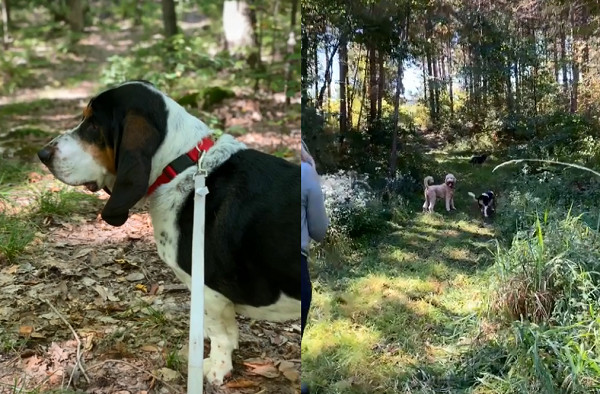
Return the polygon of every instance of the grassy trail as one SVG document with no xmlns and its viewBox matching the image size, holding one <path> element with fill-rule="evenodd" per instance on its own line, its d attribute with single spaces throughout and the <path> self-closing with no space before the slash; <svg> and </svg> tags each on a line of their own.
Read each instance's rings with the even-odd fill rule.
<svg viewBox="0 0 600 394">
<path fill-rule="evenodd" d="M 458 177 L 455 199 L 457 211 L 447 214 L 441 202 L 437 205 L 435 214 L 422 214 L 420 194 L 411 201 L 409 219 L 393 225 L 395 230 L 361 242 L 359 247 L 350 249 L 337 244 L 338 250 L 320 253 L 313 261 L 311 268 L 314 290 L 309 327 L 302 345 L 303 375 L 317 393 L 340 393 L 457 392 L 465 390 L 474 383 L 468 372 L 461 369 L 461 361 L 472 348 L 474 343 L 487 336 L 489 329 L 481 315 L 485 308 L 487 270 L 493 262 L 494 236 L 493 226 L 482 227 L 474 202 L 469 200 L 468 191 L 479 193 L 497 184 L 497 176 L 490 172 L 496 162 L 472 168 L 464 157 L 449 159 L 440 155 L 434 155 L 439 170 L 431 172 L 437 182 L 445 175 L 444 168 Z"/>
</svg>

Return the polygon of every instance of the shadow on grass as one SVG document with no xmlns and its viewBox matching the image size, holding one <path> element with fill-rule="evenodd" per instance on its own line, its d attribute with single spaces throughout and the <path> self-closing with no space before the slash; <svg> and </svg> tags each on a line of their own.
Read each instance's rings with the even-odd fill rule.
<svg viewBox="0 0 600 394">
<path fill-rule="evenodd" d="M 343 301 L 337 299 L 332 301 L 335 305 L 329 305 L 331 314 L 329 322 L 321 321 L 310 327 L 302 354 L 303 370 L 303 379 L 311 384 L 315 393 L 334 393 L 413 392 L 409 389 L 413 383 L 434 377 L 442 383 L 448 371 L 448 366 L 444 360 L 448 355 L 445 346 L 450 342 L 457 341 L 456 332 L 464 332 L 465 324 L 472 330 L 475 321 L 467 315 L 455 313 L 442 305 L 433 306 L 426 299 L 426 295 L 408 295 L 393 292 L 388 290 L 387 295 L 376 301 L 364 299 L 357 294 L 354 299 Z M 378 390 L 374 390 L 373 384 L 377 384 Z"/>
</svg>

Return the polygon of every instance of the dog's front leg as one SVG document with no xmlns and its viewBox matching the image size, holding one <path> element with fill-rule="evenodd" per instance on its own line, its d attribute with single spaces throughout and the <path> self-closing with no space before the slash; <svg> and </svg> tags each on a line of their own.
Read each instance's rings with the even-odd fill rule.
<svg viewBox="0 0 600 394">
<path fill-rule="evenodd" d="M 234 304 L 222 294 L 205 287 L 205 334 L 210 340 L 211 347 L 210 356 L 204 360 L 204 376 L 211 384 L 221 385 L 226 375 L 233 369 L 232 362 L 232 351 L 238 347 L 239 333 L 237 322 L 235 318 L 235 313 Z"/>
<path fill-rule="evenodd" d="M 452 210 L 456 210 L 455 206 L 454 205 L 453 195 L 450 199 L 451 208 Z"/>
<path fill-rule="evenodd" d="M 451 209 L 451 198 L 449 194 L 450 193 L 446 193 L 445 197 L 446 209 L 449 213 Z"/>
</svg>

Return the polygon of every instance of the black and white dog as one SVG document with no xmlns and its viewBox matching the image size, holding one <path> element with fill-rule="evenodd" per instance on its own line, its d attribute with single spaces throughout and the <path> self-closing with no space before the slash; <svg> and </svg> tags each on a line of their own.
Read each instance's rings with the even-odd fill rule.
<svg viewBox="0 0 600 394">
<path fill-rule="evenodd" d="M 81 123 L 66 133 L 57 137 L 38 152 L 39 158 L 58 179 L 69 185 L 82 185 L 93 191 L 107 188 L 111 195 L 102 211 L 102 219 L 114 226 L 122 226 L 127 220 L 130 209 L 140 201 L 147 199 L 159 256 L 189 288 L 191 284 L 191 263 L 194 198 L 194 175 L 201 155 L 204 168 L 208 170 L 205 226 L 205 334 L 211 341 L 211 352 L 204 364 L 205 377 L 213 384 L 220 384 L 232 368 L 232 351 L 238 347 L 239 333 L 235 316 L 236 312 L 257 320 L 283 321 L 300 318 L 300 265 L 298 259 L 300 232 L 299 218 L 301 173 L 300 167 L 285 160 L 250 149 L 227 134 L 214 142 L 210 137 L 212 131 L 203 123 L 166 95 L 145 81 L 132 81 L 102 92 L 91 100 L 83 112 Z"/>
<path fill-rule="evenodd" d="M 474 193 L 468 192 L 469 196 L 471 196 L 478 204 L 482 214 L 484 218 L 488 218 L 495 213 L 495 195 L 492 191 L 488 191 L 483 193 L 477 197 Z"/>
<path fill-rule="evenodd" d="M 477 164 L 480 165 L 484 163 L 489 155 L 487 154 L 483 154 L 479 156 L 474 156 L 470 159 L 469 163 L 473 164 L 473 165 Z"/>
</svg>

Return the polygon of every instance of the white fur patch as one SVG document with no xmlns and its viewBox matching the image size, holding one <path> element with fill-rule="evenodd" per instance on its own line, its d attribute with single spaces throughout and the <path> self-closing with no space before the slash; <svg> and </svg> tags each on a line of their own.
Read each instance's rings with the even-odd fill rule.
<svg viewBox="0 0 600 394">
<path fill-rule="evenodd" d="M 98 163 L 90 153 L 84 149 L 82 142 L 75 133 L 77 127 L 54 139 L 47 145 L 54 146 L 54 152 L 52 158 L 52 162 L 48 166 L 52 173 L 61 181 L 68 185 L 77 186 L 87 183 L 94 182 L 101 188 L 114 183 L 116 176 L 108 172 L 105 167 Z"/>
<path fill-rule="evenodd" d="M 297 319 L 301 311 L 301 302 L 282 293 L 276 303 L 262 307 L 252 307 L 254 306 L 235 304 L 235 311 L 240 314 L 256 320 L 279 321 L 286 321 L 288 320 Z"/>
</svg>

